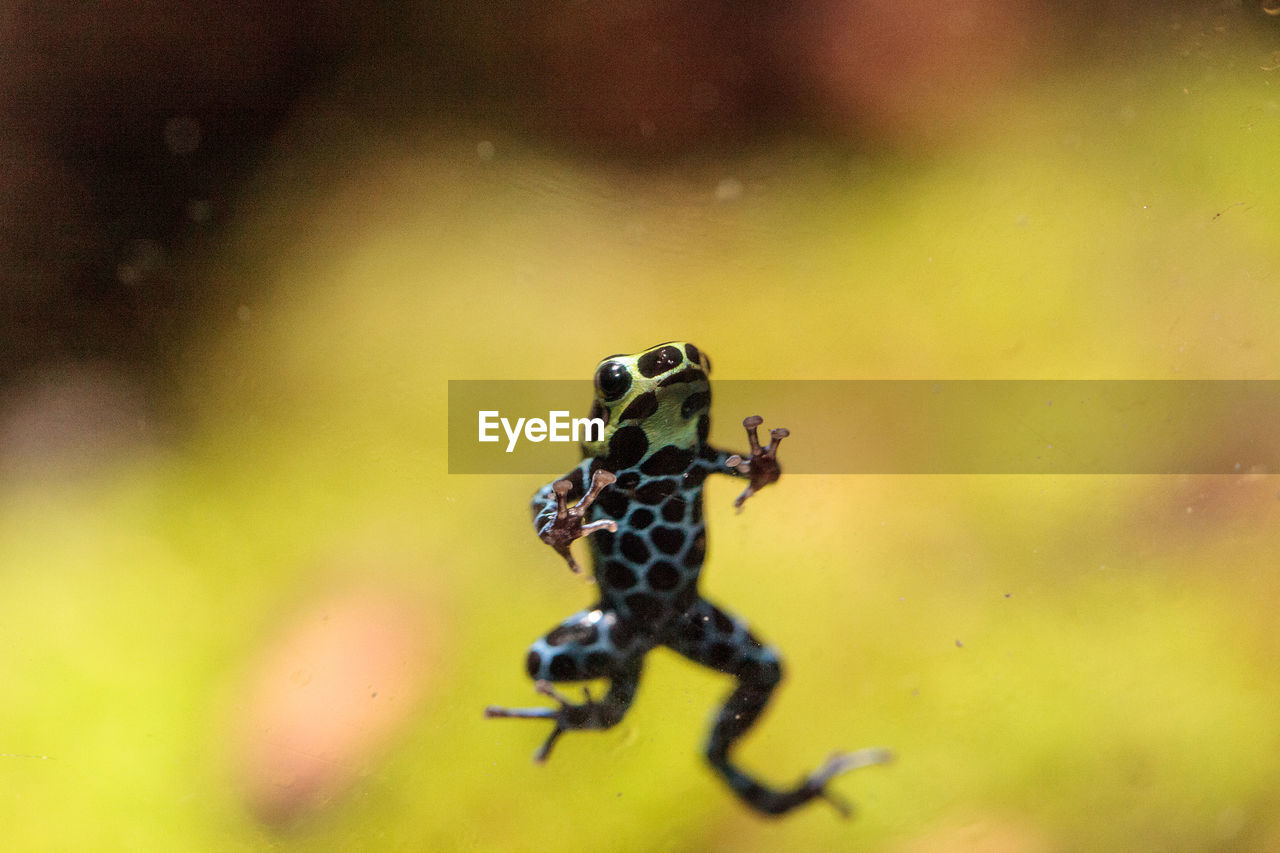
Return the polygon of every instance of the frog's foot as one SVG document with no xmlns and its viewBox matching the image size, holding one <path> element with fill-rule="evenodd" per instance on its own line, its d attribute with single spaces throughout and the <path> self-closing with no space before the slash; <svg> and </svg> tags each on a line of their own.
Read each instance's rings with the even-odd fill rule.
<svg viewBox="0 0 1280 853">
<path fill-rule="evenodd" d="M 571 571 L 578 574 L 582 570 L 571 555 L 570 544 L 576 539 L 601 529 L 617 532 L 617 522 L 610 520 L 600 520 L 583 525 L 582 518 L 604 488 L 616 481 L 616 476 L 608 471 L 598 468 L 593 475 L 590 488 L 575 506 L 569 508 L 566 497 L 573 487 L 572 483 L 566 479 L 557 480 L 552 486 L 557 502 L 556 516 L 550 526 L 541 534 L 541 538 L 565 559 Z"/>
<path fill-rule="evenodd" d="M 736 454 L 726 459 L 726 465 L 739 473 L 749 477 L 749 485 L 737 498 L 733 504 L 740 513 L 746 500 L 765 486 L 778 480 L 781 472 L 776 456 L 777 450 L 781 440 L 790 434 L 787 428 L 776 428 L 770 431 L 771 443 L 766 447 L 761 447 L 757 434 L 757 429 L 763 422 L 763 418 L 757 415 L 744 419 L 743 425 L 746 430 L 750 446 L 750 457 L 744 460 L 742 456 Z"/>
<path fill-rule="evenodd" d="M 556 741 L 566 731 L 577 729 L 604 728 L 613 723 L 606 721 L 605 706 L 595 701 L 587 688 L 583 688 L 585 700 L 582 704 L 574 704 L 557 691 L 549 682 L 540 680 L 534 683 L 537 691 L 559 702 L 560 708 L 505 708 L 489 706 L 485 709 L 485 718 L 512 718 L 547 719 L 555 721 L 555 726 L 541 747 L 534 754 L 535 762 L 541 763 L 546 761 Z"/>
<path fill-rule="evenodd" d="M 817 769 L 791 788 L 772 788 L 733 765 L 723 752 L 709 754 L 712 765 L 718 770 L 736 794 L 749 806 L 763 814 L 777 816 L 785 814 L 817 798 L 825 799 L 846 818 L 852 815 L 854 809 L 848 801 L 828 789 L 828 783 L 837 776 L 857 768 L 885 763 L 891 760 L 891 753 L 886 749 L 874 748 L 848 753 L 835 753 Z"/>
<path fill-rule="evenodd" d="M 806 780 L 803 786 L 806 790 L 813 791 L 813 795 L 825 799 L 846 818 L 852 816 L 853 808 L 848 801 L 826 788 L 827 782 L 839 775 L 858 768 L 891 762 L 893 757 L 889 750 L 882 748 L 868 748 L 853 752 L 833 754 L 815 771 Z"/>
</svg>

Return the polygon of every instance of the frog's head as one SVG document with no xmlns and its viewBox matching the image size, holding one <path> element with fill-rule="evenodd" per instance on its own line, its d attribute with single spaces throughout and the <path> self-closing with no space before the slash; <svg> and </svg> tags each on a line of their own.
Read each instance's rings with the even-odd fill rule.
<svg viewBox="0 0 1280 853">
<path fill-rule="evenodd" d="M 608 466 L 616 469 L 634 464 L 647 453 L 669 445 L 679 448 L 693 448 L 705 441 L 709 427 L 710 388 L 709 384 L 710 360 L 695 345 L 685 342 L 667 342 L 633 355 L 613 355 L 601 361 L 594 375 L 595 397 L 589 417 L 604 419 L 605 425 L 602 441 L 584 443 L 584 451 L 588 456 L 609 457 L 618 464 Z"/>
</svg>

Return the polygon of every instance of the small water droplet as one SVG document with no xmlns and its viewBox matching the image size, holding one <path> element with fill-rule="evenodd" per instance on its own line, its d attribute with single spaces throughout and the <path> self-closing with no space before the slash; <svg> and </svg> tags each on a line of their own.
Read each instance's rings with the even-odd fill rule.
<svg viewBox="0 0 1280 853">
<path fill-rule="evenodd" d="M 742 196 L 744 189 L 743 184 L 735 178 L 723 178 L 718 184 L 715 191 L 716 200 L 723 202 L 736 200 Z"/>
<path fill-rule="evenodd" d="M 486 162 L 493 159 L 496 152 L 496 148 L 493 142 L 488 140 L 482 140 L 476 144 L 476 155 L 482 161 Z"/>
</svg>

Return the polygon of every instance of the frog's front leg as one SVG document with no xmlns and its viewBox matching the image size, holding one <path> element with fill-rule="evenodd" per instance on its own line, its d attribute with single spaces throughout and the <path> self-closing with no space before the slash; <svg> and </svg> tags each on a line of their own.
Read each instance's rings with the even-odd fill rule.
<svg viewBox="0 0 1280 853">
<path fill-rule="evenodd" d="M 588 510 L 602 490 L 616 481 L 616 476 L 607 470 L 597 469 L 592 476 L 590 487 L 574 507 L 568 506 L 568 499 L 580 492 L 581 472 L 579 468 L 570 477 L 577 477 L 577 484 L 570 478 L 563 478 L 549 485 L 554 502 L 547 501 L 546 486 L 534 497 L 535 522 L 538 526 L 539 537 L 565 559 L 572 572 L 579 573 L 581 569 L 572 556 L 570 546 L 573 541 L 597 530 L 617 531 L 617 522 L 606 519 L 584 524 L 583 520 Z"/>
<path fill-rule="evenodd" d="M 633 701 L 641 673 L 643 655 L 648 647 L 628 622 L 618 619 L 616 614 L 596 609 L 575 614 L 532 645 L 525 663 L 538 691 L 559 703 L 559 707 L 507 708 L 490 706 L 484 710 L 487 718 L 551 719 L 555 725 L 543 744 L 533 755 L 537 762 L 545 761 L 557 739 L 566 731 L 610 728 L 621 720 Z M 553 688 L 551 681 L 583 681 L 597 678 L 610 678 L 610 686 L 605 696 L 596 701 L 584 687 L 585 702 L 578 704 L 572 703 Z"/>
<path fill-rule="evenodd" d="M 770 432 L 771 442 L 767 447 L 761 447 L 757 434 L 757 429 L 763 422 L 763 418 L 757 415 L 744 418 L 743 425 L 746 430 L 750 446 L 749 457 L 745 459 L 736 453 L 725 460 L 725 465 L 740 475 L 749 477 L 749 484 L 733 503 L 735 507 L 740 513 L 746 500 L 765 486 L 777 481 L 782 473 L 776 457 L 777 450 L 781 440 L 790 434 L 787 428 L 775 428 Z"/>
</svg>

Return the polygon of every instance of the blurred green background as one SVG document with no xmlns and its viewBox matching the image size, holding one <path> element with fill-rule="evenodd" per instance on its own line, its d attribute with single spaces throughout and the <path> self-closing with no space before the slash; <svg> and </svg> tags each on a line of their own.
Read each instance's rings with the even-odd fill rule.
<svg viewBox="0 0 1280 853">
<path fill-rule="evenodd" d="M 613 731 L 566 736 L 546 767 L 530 763 L 545 725 L 481 718 L 483 706 L 538 704 L 521 662 L 530 641 L 591 600 L 591 589 L 531 535 L 526 500 L 545 478 L 446 474 L 446 382 L 452 378 L 587 379 L 600 357 L 679 337 L 710 353 L 719 379 L 1276 378 L 1280 308 L 1280 21 L 1266 4 L 1121 13 L 1101 3 L 1064 21 L 1040 6 L 972 2 L 952 10 L 815 2 L 729 30 L 729 6 L 528 6 L 515 21 L 408 5 L 347 44 L 341 3 L 323 7 L 332 49 L 276 108 L 268 128 L 224 157 L 204 193 L 172 180 L 181 226 L 153 227 L 153 196 L 110 195 L 133 219 L 91 204 L 64 221 L 59 182 L 40 184 L 40 139 L 118 134 L 112 122 L 19 137 L 30 170 L 9 202 L 5 250 L 20 296 L 10 296 L 0 460 L 0 818 L 6 849 L 477 849 L 1010 851 L 1280 849 L 1280 640 L 1274 628 L 1280 481 L 1270 470 L 1225 477 L 786 477 L 735 516 L 732 482 L 709 484 L 707 594 L 745 617 L 786 655 L 789 677 L 739 755 L 765 778 L 787 783 L 836 748 L 891 746 L 898 761 L 835 782 L 860 810 L 848 823 L 820 804 L 777 822 L 747 814 L 703 765 L 699 745 L 729 680 L 655 651 L 631 714 Z M 169 158 L 218 135 L 217 123 L 162 121 Z M 715 410 L 714 442 L 738 448 L 742 412 Z M 83 233 L 84 263 L 67 272 L 62 241 Z M 75 146 L 48 146 L 48 163 L 75 165 Z M 102 188 L 68 165 L 68 181 L 100 200 Z M 711 49 L 732 33 L 732 63 Z"/>
</svg>

